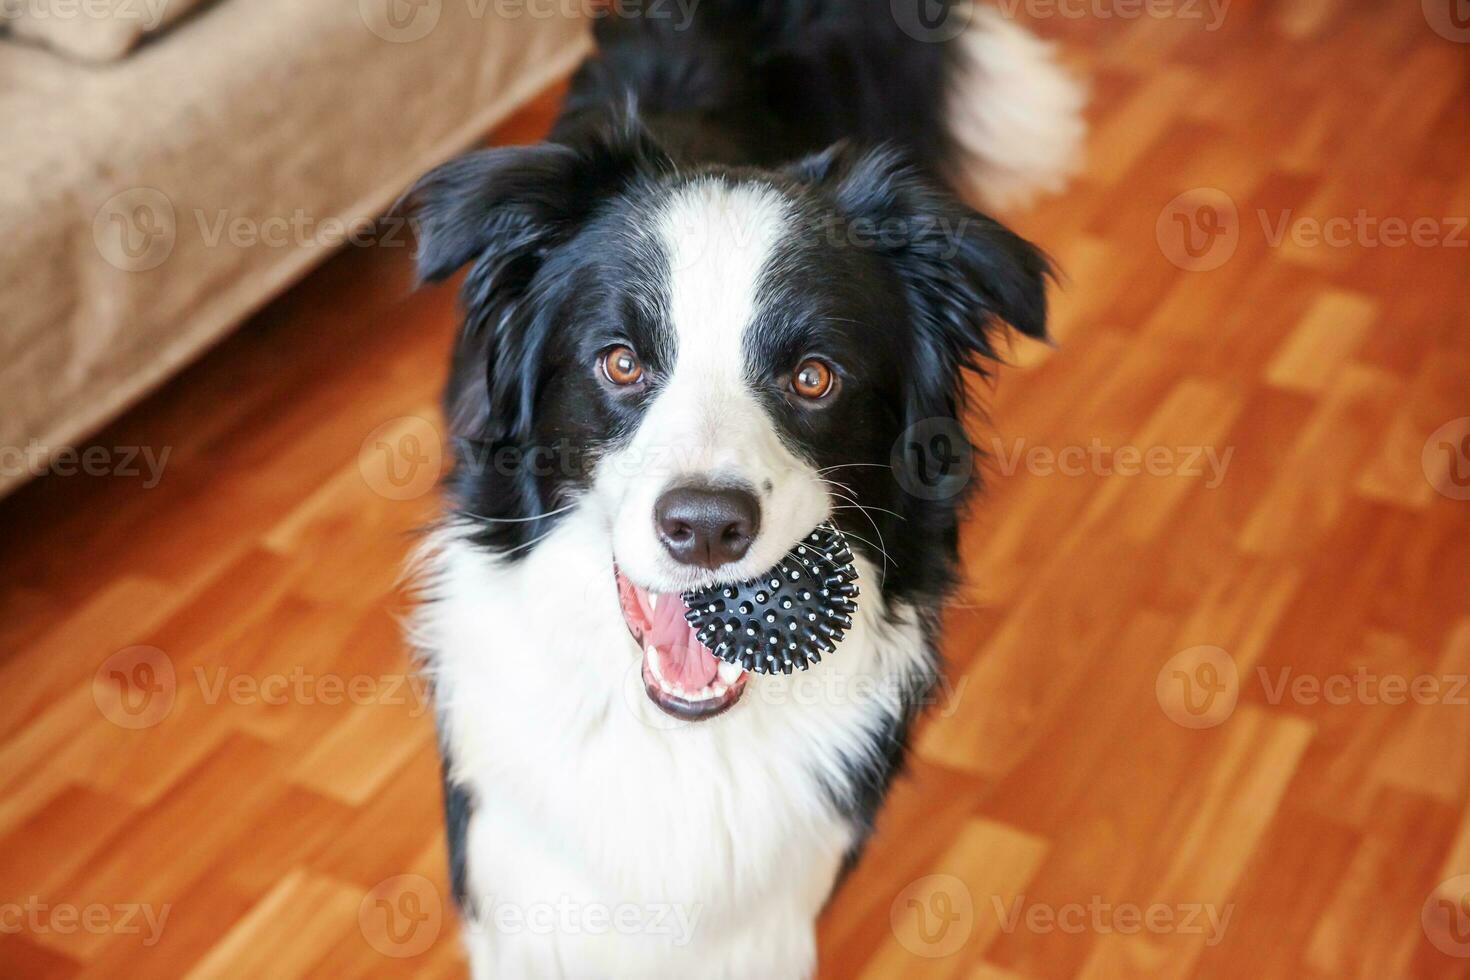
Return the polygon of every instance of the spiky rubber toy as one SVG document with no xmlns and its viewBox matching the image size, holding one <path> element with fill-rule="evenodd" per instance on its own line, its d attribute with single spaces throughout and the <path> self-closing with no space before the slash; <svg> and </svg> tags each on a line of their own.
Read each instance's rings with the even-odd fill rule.
<svg viewBox="0 0 1470 980">
<path fill-rule="evenodd" d="M 792 673 L 794 669 L 805 670 L 833 651 L 851 627 L 859 592 L 852 552 L 842 533 L 830 523 L 819 525 L 770 570 L 754 579 L 683 593 L 687 618 L 700 642 L 721 660 L 758 674 Z"/>
</svg>

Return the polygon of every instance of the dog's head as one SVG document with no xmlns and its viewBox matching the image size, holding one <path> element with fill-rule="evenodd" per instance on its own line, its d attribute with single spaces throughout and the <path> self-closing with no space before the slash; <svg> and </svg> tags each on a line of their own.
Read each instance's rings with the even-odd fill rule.
<svg viewBox="0 0 1470 980">
<path fill-rule="evenodd" d="M 716 582 L 746 579 L 768 570 L 817 524 L 831 518 L 883 574 L 865 589 L 887 601 L 933 602 L 951 583 L 962 493 L 929 493 L 938 469 L 969 452 L 959 425 L 967 369 L 981 372 L 1005 323 L 1030 336 L 1044 336 L 1046 261 L 1034 247 L 920 177 L 892 151 L 855 152 L 840 146 L 779 172 L 677 168 L 637 125 L 575 145 L 550 144 L 479 151 L 433 171 L 410 194 L 419 225 L 421 276 L 437 281 L 468 265 L 462 296 L 465 315 L 445 407 L 459 452 L 450 495 L 479 544 L 513 562 L 553 527 L 566 507 L 594 507 L 603 516 L 627 622 L 645 649 L 645 679 L 656 704 L 683 718 L 707 717 L 733 704 L 746 680 L 738 669 L 720 665 L 687 634 L 677 593 Z M 938 424 L 948 428 L 942 446 L 901 444 L 904 436 Z"/>
</svg>

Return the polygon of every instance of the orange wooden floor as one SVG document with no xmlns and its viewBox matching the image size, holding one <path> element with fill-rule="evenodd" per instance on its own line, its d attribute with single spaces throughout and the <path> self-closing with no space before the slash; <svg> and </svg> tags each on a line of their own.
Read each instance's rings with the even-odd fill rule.
<svg viewBox="0 0 1470 980">
<path fill-rule="evenodd" d="M 1261 1 L 1160 7 L 1094 0 L 1021 5 L 1093 81 L 1091 161 L 1075 188 L 1015 220 L 1066 268 L 1055 324 L 1060 348 L 1020 347 L 990 400 L 990 490 L 964 534 L 970 585 L 948 624 L 949 679 L 865 860 L 820 923 L 823 977 L 1442 977 L 1470 975 L 1470 231 L 1470 45 L 1448 2 Z M 410 294 L 404 249 L 343 254 L 98 439 L 98 445 L 170 451 L 162 477 L 45 477 L 0 505 L 0 976 L 461 976 L 445 882 L 432 730 L 399 640 L 397 574 L 415 528 L 432 513 L 433 429 L 405 419 L 431 419 L 453 315 L 447 290 Z M 532 139 L 552 108 L 547 99 L 502 137 Z"/>
</svg>

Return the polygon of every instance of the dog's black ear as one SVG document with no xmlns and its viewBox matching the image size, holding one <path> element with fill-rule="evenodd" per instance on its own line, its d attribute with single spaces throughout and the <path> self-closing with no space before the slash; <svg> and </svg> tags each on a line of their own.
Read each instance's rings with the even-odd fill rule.
<svg viewBox="0 0 1470 980">
<path fill-rule="evenodd" d="M 842 217 L 858 226 L 848 240 L 864 242 L 885 259 L 904 284 L 919 325 L 931 341 L 947 346 L 963 365 L 984 368 L 974 357 L 996 358 L 995 338 L 1005 323 L 1026 336 L 1046 339 L 1047 284 L 1053 267 L 1042 252 L 992 218 L 967 206 L 938 184 L 909 165 L 899 151 L 885 148 L 860 152 L 842 143 L 793 165 L 789 172 L 796 180 L 826 192 Z"/>
<path fill-rule="evenodd" d="M 456 436 L 493 441 L 524 439 L 536 393 L 536 361 L 548 330 L 542 305 L 530 299 L 537 272 L 557 248 L 575 236 L 598 206 L 641 177 L 666 172 L 673 166 L 632 114 L 611 128 L 585 129 L 566 142 L 492 149 L 467 154 L 430 172 L 408 192 L 398 206 L 412 215 L 418 236 L 418 264 L 420 281 L 440 281 L 469 264 L 460 295 L 465 317 L 445 394 L 447 417 Z"/>
<path fill-rule="evenodd" d="M 936 490 L 929 494 L 906 493 L 896 500 L 897 507 L 910 513 L 907 529 L 922 527 L 936 541 L 930 552 L 954 556 L 958 502 L 978 482 L 970 478 L 972 451 L 963 420 L 966 368 L 982 374 L 999 353 L 999 340 L 1008 325 L 1023 335 L 1045 340 L 1049 261 L 1039 250 L 992 218 L 969 208 L 932 179 L 909 166 L 898 152 L 886 148 L 862 152 L 839 145 L 790 167 L 787 174 L 825 201 L 848 227 L 841 239 L 875 254 L 893 274 L 905 294 L 912 322 L 912 340 L 902 370 L 904 435 L 926 443 L 923 453 L 896 455 L 894 465 L 906 467 L 903 486 Z"/>
<path fill-rule="evenodd" d="M 636 120 L 609 130 L 586 134 L 573 143 L 552 143 L 491 149 L 466 154 L 430 172 L 408 191 L 400 205 L 414 217 L 418 235 L 418 267 L 421 281 L 439 281 L 474 259 L 487 261 L 490 273 L 498 273 L 538 256 L 571 235 L 601 200 L 619 192 L 640 173 L 661 171 L 670 166 L 666 156 Z"/>
</svg>

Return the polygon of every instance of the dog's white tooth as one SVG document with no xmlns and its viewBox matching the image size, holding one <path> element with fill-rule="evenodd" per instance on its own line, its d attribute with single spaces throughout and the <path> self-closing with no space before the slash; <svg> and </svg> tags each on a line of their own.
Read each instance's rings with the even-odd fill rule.
<svg viewBox="0 0 1470 980">
<path fill-rule="evenodd" d="M 740 677 L 744 672 L 743 668 L 735 664 L 731 664 L 725 661 L 721 660 L 718 666 L 718 678 L 727 685 L 733 685 Z"/>
<path fill-rule="evenodd" d="M 652 672 L 655 679 L 661 687 L 665 687 L 667 683 L 662 675 L 659 654 L 655 646 L 650 645 L 645 648 L 645 652 Z"/>
<path fill-rule="evenodd" d="M 651 612 L 656 612 L 657 610 L 659 599 L 659 594 L 655 592 L 647 592 Z"/>
</svg>

